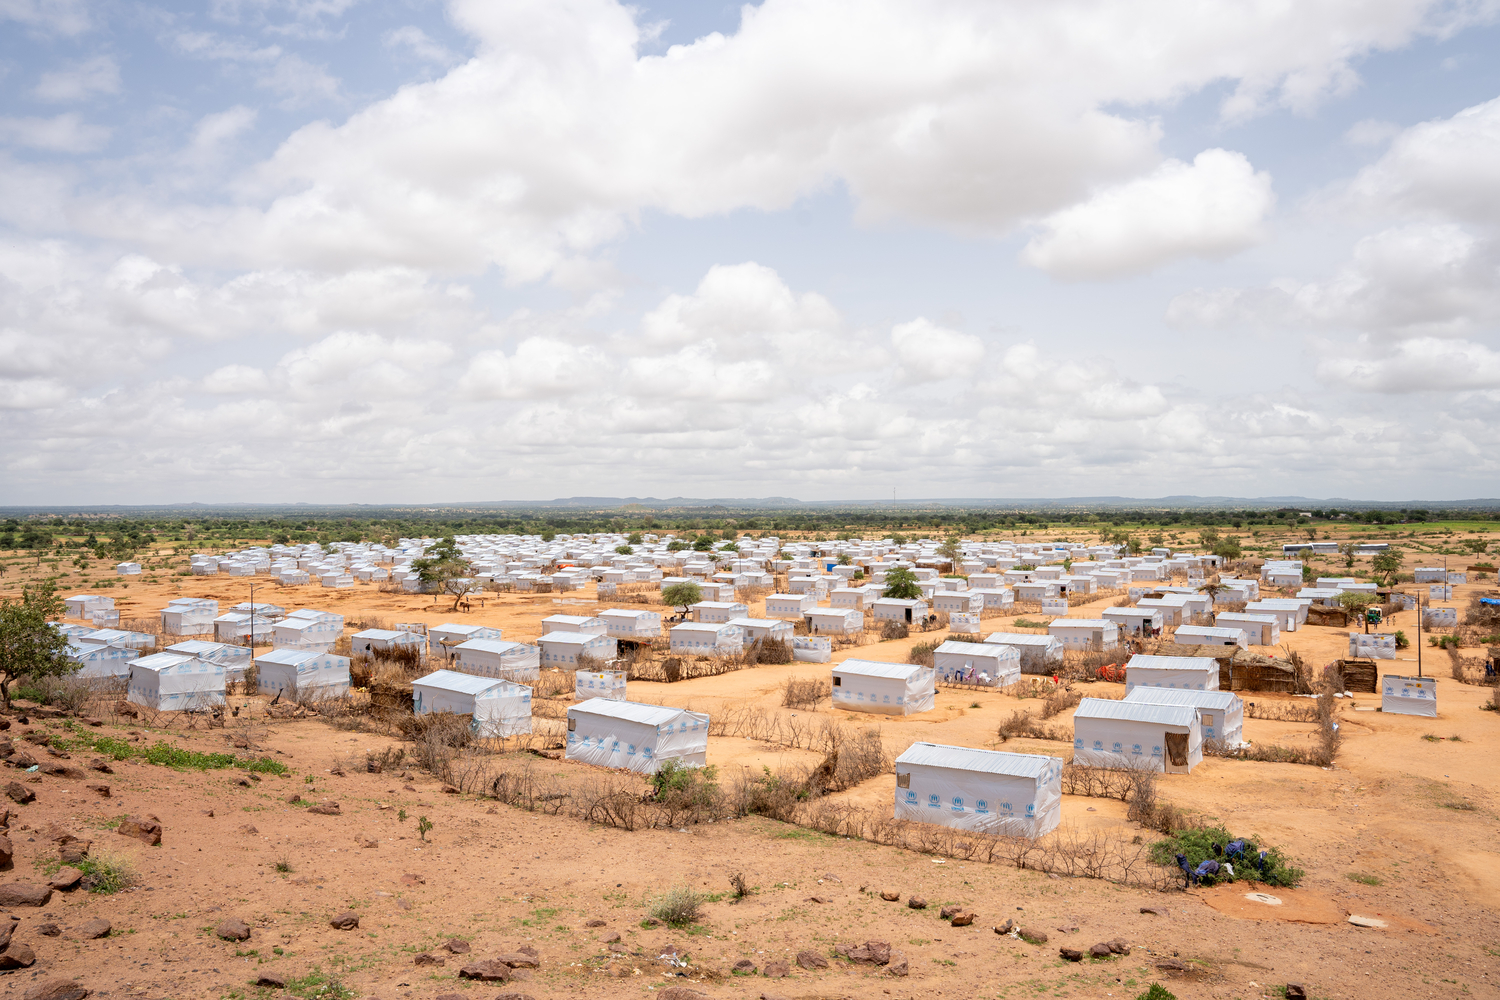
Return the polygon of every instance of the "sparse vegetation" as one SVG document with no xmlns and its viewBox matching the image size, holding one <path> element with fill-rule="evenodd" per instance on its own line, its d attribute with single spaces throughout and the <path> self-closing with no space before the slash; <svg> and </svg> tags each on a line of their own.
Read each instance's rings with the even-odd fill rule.
<svg viewBox="0 0 1500 1000">
<path fill-rule="evenodd" d="M 1295 886 L 1306 875 L 1303 870 L 1294 866 L 1276 847 L 1265 847 L 1248 838 L 1241 838 L 1245 844 L 1243 860 L 1226 858 L 1221 851 L 1235 838 L 1225 827 L 1216 826 L 1179 830 L 1176 835 L 1151 844 L 1152 859 L 1164 867 L 1177 867 L 1176 855 L 1183 854 L 1189 867 L 1195 869 L 1205 860 L 1230 861 L 1235 867 L 1234 880 L 1248 879 L 1272 886 Z M 1204 876 L 1203 884 L 1210 885 L 1231 879 L 1221 872 L 1219 876 Z M 1262 850 L 1267 855 L 1263 860 L 1258 857 Z M 1221 849 L 1216 853 L 1215 844 Z"/>
<path fill-rule="evenodd" d="M 647 912 L 649 916 L 671 927 L 682 928 L 697 922 L 700 918 L 704 897 L 690 887 L 682 886 L 675 886 L 650 901 Z"/>
</svg>

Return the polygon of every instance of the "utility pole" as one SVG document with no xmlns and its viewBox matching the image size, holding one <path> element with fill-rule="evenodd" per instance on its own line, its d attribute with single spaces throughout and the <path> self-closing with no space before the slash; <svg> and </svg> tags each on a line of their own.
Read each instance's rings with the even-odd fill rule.
<svg viewBox="0 0 1500 1000">
<path fill-rule="evenodd" d="M 1423 676 L 1422 671 L 1423 621 L 1421 592 L 1419 587 L 1416 597 L 1417 609 L 1417 637 L 1418 653 L 1417 657 L 1418 667 L 1418 676 L 1420 680 Z"/>
<path fill-rule="evenodd" d="M 255 585 L 252 581 L 250 585 L 250 598 L 251 610 L 250 615 L 251 619 L 249 637 L 250 641 L 249 645 L 252 652 L 252 660 L 255 635 L 254 629 L 255 611 L 254 592 L 255 594 Z"/>
</svg>

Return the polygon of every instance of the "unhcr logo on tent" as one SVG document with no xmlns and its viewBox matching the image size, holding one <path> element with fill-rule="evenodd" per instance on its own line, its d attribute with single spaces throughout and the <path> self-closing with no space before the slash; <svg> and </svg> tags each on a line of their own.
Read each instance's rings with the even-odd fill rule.
<svg viewBox="0 0 1500 1000">
<path fill-rule="evenodd" d="M 941 802 L 940 797 L 936 794 L 930 794 L 928 801 L 928 808 L 941 808 Z"/>
<path fill-rule="evenodd" d="M 906 798 L 907 803 L 911 805 L 916 805 L 918 800 L 917 795 L 914 791 L 907 791 Z"/>
<path fill-rule="evenodd" d="M 951 810 L 957 812 L 964 812 L 964 803 L 962 798 L 956 796 L 952 799 Z"/>
<path fill-rule="evenodd" d="M 974 812 L 978 814 L 984 815 L 989 813 L 986 800 L 976 800 Z"/>
</svg>

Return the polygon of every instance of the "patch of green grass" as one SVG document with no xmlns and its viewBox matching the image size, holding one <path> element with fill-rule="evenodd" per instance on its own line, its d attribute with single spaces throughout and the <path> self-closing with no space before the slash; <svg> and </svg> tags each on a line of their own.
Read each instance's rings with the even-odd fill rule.
<svg viewBox="0 0 1500 1000">
<path fill-rule="evenodd" d="M 275 861 L 273 867 L 276 872 L 284 874 L 292 873 L 294 869 L 287 855 L 283 855 Z"/>
<path fill-rule="evenodd" d="M 65 731 L 53 741 L 61 749 L 99 753 L 118 761 L 139 757 L 149 763 L 181 770 L 195 769 L 199 770 L 220 769 L 235 767 L 259 773 L 284 774 L 288 770 L 284 764 L 271 758 L 244 758 L 225 753 L 207 753 L 186 750 L 160 741 L 141 751 L 127 742 L 114 736 L 98 736 L 70 721 L 65 724 Z"/>
<path fill-rule="evenodd" d="M 684 886 L 676 886 L 651 900 L 648 906 L 648 914 L 663 923 L 676 928 L 683 928 L 698 921 L 703 897 L 691 888 Z"/>
<path fill-rule="evenodd" d="M 1177 997 L 1159 983 L 1153 983 L 1148 989 L 1137 995 L 1136 1000 L 1177 1000 Z"/>
<path fill-rule="evenodd" d="M 355 991 L 345 985 L 339 978 L 324 973 L 316 967 L 305 976 L 287 981 L 286 992 L 303 1000 L 354 1000 Z"/>
<path fill-rule="evenodd" d="M 1172 838 L 1156 841 L 1150 848 L 1152 860 L 1159 865 L 1176 868 L 1175 854 L 1183 853 L 1190 868 L 1196 868 L 1202 861 L 1210 859 L 1225 860 L 1213 852 L 1213 844 L 1224 845 L 1235 839 L 1224 826 L 1181 830 Z M 1233 862 L 1237 879 L 1252 879 L 1273 886 L 1294 886 L 1304 877 L 1305 872 L 1291 864 L 1290 860 L 1276 847 L 1266 847 L 1245 837 L 1245 855 L 1243 860 Z M 1227 879 L 1222 873 L 1218 878 L 1206 875 L 1203 884 L 1210 885 Z M 1260 850 L 1266 850 L 1264 873 L 1259 870 L 1258 855 Z"/>
<path fill-rule="evenodd" d="M 84 873 L 79 885 L 90 893 L 107 895 L 117 893 L 138 883 L 139 875 L 128 860 L 105 851 L 89 855 L 71 866 Z M 63 867 L 61 860 L 53 859 L 45 863 L 44 870 L 47 875 L 54 874 Z"/>
<path fill-rule="evenodd" d="M 1421 738 L 1422 740 L 1433 743 L 1440 742 L 1441 738 L 1434 734 L 1428 733 L 1430 734 L 1424 734 Z"/>
<path fill-rule="evenodd" d="M 1378 886 L 1383 884 L 1383 880 L 1376 876 L 1363 873 L 1353 872 L 1346 872 L 1345 877 L 1349 880 L 1362 884 L 1372 886 Z"/>
<path fill-rule="evenodd" d="M 790 828 L 775 832 L 772 836 L 776 839 L 806 840 L 813 841 L 823 839 L 826 835 L 818 831 L 801 828 Z"/>
</svg>

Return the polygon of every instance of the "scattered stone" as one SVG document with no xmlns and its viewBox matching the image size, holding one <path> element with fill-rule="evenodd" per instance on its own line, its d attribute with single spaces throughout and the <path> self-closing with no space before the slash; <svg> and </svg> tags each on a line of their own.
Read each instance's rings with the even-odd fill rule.
<svg viewBox="0 0 1500 1000">
<path fill-rule="evenodd" d="M 965 911 L 953 915 L 950 921 L 950 925 L 956 927 L 968 926 L 972 924 L 976 915 L 971 912 Z"/>
<path fill-rule="evenodd" d="M 898 953 L 887 966 L 886 971 L 891 975 L 897 977 L 906 977 L 909 973 L 909 965 L 907 959 L 903 953 Z"/>
<path fill-rule="evenodd" d="M 114 771 L 109 761 L 104 758 L 94 758 L 89 761 L 88 766 L 89 769 L 102 774 L 113 774 Z"/>
<path fill-rule="evenodd" d="M 86 772 L 79 768 L 55 762 L 44 762 L 39 766 L 42 773 L 71 780 L 84 780 L 87 776 Z"/>
<path fill-rule="evenodd" d="M 60 926 L 53 922 L 45 922 L 36 927 L 36 932 L 42 936 L 53 937 L 61 936 L 62 930 Z"/>
<path fill-rule="evenodd" d="M 216 936 L 223 940 L 230 941 L 243 941 L 249 939 L 251 932 L 250 926 L 238 918 L 227 918 L 219 923 L 214 932 Z"/>
<path fill-rule="evenodd" d="M 534 969 L 539 968 L 539 958 L 535 948 L 526 948 L 515 952 L 498 955 L 495 960 L 504 963 L 514 969 Z"/>
<path fill-rule="evenodd" d="M 883 900 L 890 901 L 898 901 L 901 895 L 899 892 L 887 891 L 883 891 L 879 894 Z"/>
<path fill-rule="evenodd" d="M 364 835 L 359 835 L 354 839 L 358 846 L 363 849 L 375 849 L 379 847 L 379 841 Z"/>
<path fill-rule="evenodd" d="M 1019 933 L 1022 939 L 1031 944 L 1036 945 L 1046 944 L 1048 941 L 1048 936 L 1046 933 L 1036 929 L 1027 927 L 1021 927 Z"/>
<path fill-rule="evenodd" d="M 587 928 L 595 928 L 607 926 L 607 922 L 601 919 L 596 918 L 585 922 L 584 926 Z"/>
<path fill-rule="evenodd" d="M 0 921 L 0 952 L 3 952 L 9 944 L 14 932 L 18 926 L 19 918 L 13 916 L 8 920 Z"/>
<path fill-rule="evenodd" d="M 741 975 L 754 975 L 758 970 L 754 962 L 748 959 L 741 959 L 732 967 L 732 972 Z"/>
<path fill-rule="evenodd" d="M 27 945 L 22 943 L 14 943 L 7 948 L 4 953 L 0 955 L 0 970 L 22 968 L 32 966 L 36 960 L 35 952 Z"/>
<path fill-rule="evenodd" d="M 124 700 L 118 700 L 114 707 L 114 714 L 126 717 L 134 718 L 138 717 L 138 711 L 134 705 Z"/>
<path fill-rule="evenodd" d="M 408 873 L 402 875 L 400 880 L 403 884 L 412 886 L 425 884 L 425 878 L 421 875 Z"/>
<path fill-rule="evenodd" d="M 1285 985 L 1285 994 L 1286 1000 L 1306 1000 L 1307 996 L 1305 986 L 1302 984 L 1289 983 Z"/>
<path fill-rule="evenodd" d="M 307 811 L 311 813 L 323 815 L 341 815 L 341 811 L 339 803 L 330 800 L 326 800 L 317 805 L 309 807 Z"/>
<path fill-rule="evenodd" d="M 1173 972 L 1184 972 L 1188 970 L 1188 965 L 1183 961 L 1177 958 L 1170 958 L 1164 957 L 1158 958 L 1155 962 L 1155 967 L 1159 970 Z"/>
<path fill-rule="evenodd" d="M 947 906 L 940 909 L 940 918 L 947 921 L 963 911 L 961 906 Z"/>
<path fill-rule="evenodd" d="M 1085 954 L 1080 950 L 1064 946 L 1059 949 L 1059 953 L 1062 958 L 1071 962 L 1080 962 Z"/>
<path fill-rule="evenodd" d="M 763 970 L 763 975 L 768 978 L 784 978 L 790 976 L 790 966 L 785 962 L 773 962 L 767 964 Z"/>
<path fill-rule="evenodd" d="M 818 904 L 826 904 L 830 902 L 830 898 L 815 895 L 808 897 L 806 901 Z"/>
<path fill-rule="evenodd" d="M 271 972 L 264 972 L 259 974 L 256 982 L 256 986 L 279 989 L 284 989 L 286 986 L 286 981 L 284 977 L 278 974 Z"/>
<path fill-rule="evenodd" d="M 997 935 L 1009 935 L 1016 926 L 1014 920 L 1009 918 L 1002 924 L 992 928 Z"/>
<path fill-rule="evenodd" d="M 919 897 L 913 896 L 908 899 L 907 905 L 911 908 L 918 910 L 925 909 L 928 905 L 926 899 Z"/>
<path fill-rule="evenodd" d="M 459 794 L 459 789 L 453 786 L 445 784 L 441 790 L 443 794 L 455 795 Z"/>
<path fill-rule="evenodd" d="M 468 964 L 462 967 L 458 974 L 459 978 L 475 980 L 483 982 L 509 982 L 513 977 L 512 969 L 504 963 L 494 960 L 487 960 Z"/>
<path fill-rule="evenodd" d="M 258 835 L 258 829 L 252 824 L 244 824 L 239 827 L 239 832 L 244 835 L 251 836 Z"/>
<path fill-rule="evenodd" d="M 16 782 L 12 781 L 6 785 L 5 793 L 10 799 L 18 804 L 24 805 L 35 801 L 36 797 L 35 792 Z"/>
<path fill-rule="evenodd" d="M 298 792 L 293 792 L 286 800 L 288 804 L 295 805 L 301 804 L 303 801 L 301 794 Z"/>
<path fill-rule="evenodd" d="M 1164 917 L 1170 917 L 1170 909 L 1158 907 L 1140 907 L 1140 914 L 1152 915 Z"/>
<path fill-rule="evenodd" d="M 47 886 L 18 882 L 13 882 L 0 885 L 0 909 L 18 906 L 44 906 L 51 900 L 52 889 Z"/>
<path fill-rule="evenodd" d="M 74 932 L 82 940 L 93 940 L 106 937 L 110 934 L 112 927 L 110 921 L 100 918 L 96 918 L 85 923 Z"/>
<path fill-rule="evenodd" d="M 91 783 L 84 785 L 86 789 L 103 798 L 111 798 L 111 786 L 103 783 Z"/>
<path fill-rule="evenodd" d="M 495 1000 L 536 1000 L 531 995 L 513 991 L 508 991 L 496 995 Z M 460 998 L 460 1000 L 467 1000 L 467 998 Z"/>
<path fill-rule="evenodd" d="M 440 967 L 446 965 L 446 957 L 435 955 L 424 952 L 416 955 L 414 959 L 414 964 L 418 966 L 436 966 Z"/>
<path fill-rule="evenodd" d="M 126 817 L 115 830 L 118 835 L 135 838 L 153 846 L 161 844 L 163 830 L 161 823 L 154 817 L 141 818 L 137 817 Z"/>
<path fill-rule="evenodd" d="M 649 928 L 653 928 L 661 926 L 661 921 L 653 917 L 648 917 L 642 921 L 642 926 Z"/>
<path fill-rule="evenodd" d="M 251 782 L 246 777 L 240 777 L 235 780 L 234 784 L 239 787 L 247 788 L 251 787 Z"/>
<path fill-rule="evenodd" d="M 888 942 L 874 941 L 868 941 L 857 947 L 846 945 L 839 945 L 834 948 L 836 952 L 855 964 L 887 965 L 890 960 L 891 948 Z"/>
<path fill-rule="evenodd" d="M 600 943 L 606 945 L 620 943 L 622 939 L 620 932 L 611 932 L 600 938 Z"/>
<path fill-rule="evenodd" d="M 672 986 L 664 989 L 655 994 L 658 1000 L 709 1000 L 709 995 L 697 990 L 680 986 Z"/>
<path fill-rule="evenodd" d="M 329 920 L 329 925 L 335 929 L 344 930 L 350 930 L 359 928 L 359 915 L 352 911 L 345 911 L 336 915 Z"/>
<path fill-rule="evenodd" d="M 57 871 L 49 881 L 49 885 L 54 889 L 67 891 L 76 888 L 83 876 L 83 872 L 74 867 L 64 866 Z"/>
<path fill-rule="evenodd" d="M 10 870 L 13 866 L 13 845 L 7 836 L 0 835 L 0 870 Z"/>
<path fill-rule="evenodd" d="M 1094 958 L 1107 958 L 1112 956 L 1113 952 L 1109 944 L 1104 942 L 1099 942 L 1089 948 L 1089 955 Z"/>
<path fill-rule="evenodd" d="M 91 846 L 91 841 L 79 840 L 63 844 L 58 851 L 59 859 L 63 864 L 75 866 L 79 864 L 88 857 Z"/>
<path fill-rule="evenodd" d="M 200 810 L 201 814 L 209 818 L 214 818 L 215 814 L 214 810 L 209 809 L 207 810 Z"/>
<path fill-rule="evenodd" d="M 798 953 L 795 960 L 797 965 L 805 970 L 825 969 L 829 967 L 829 960 L 822 955 L 810 950 L 803 950 Z"/>
<path fill-rule="evenodd" d="M 1119 937 L 1106 943 L 1112 953 L 1127 956 L 1131 954 L 1131 946 Z"/>
<path fill-rule="evenodd" d="M 23 1000 L 83 1000 L 91 994 L 92 990 L 73 980 L 64 978 L 52 978 L 33 986 L 25 992 Z"/>
<path fill-rule="evenodd" d="M 444 947 L 452 954 L 469 954 L 471 951 L 471 944 L 463 939 L 455 938 L 449 940 Z"/>
</svg>

